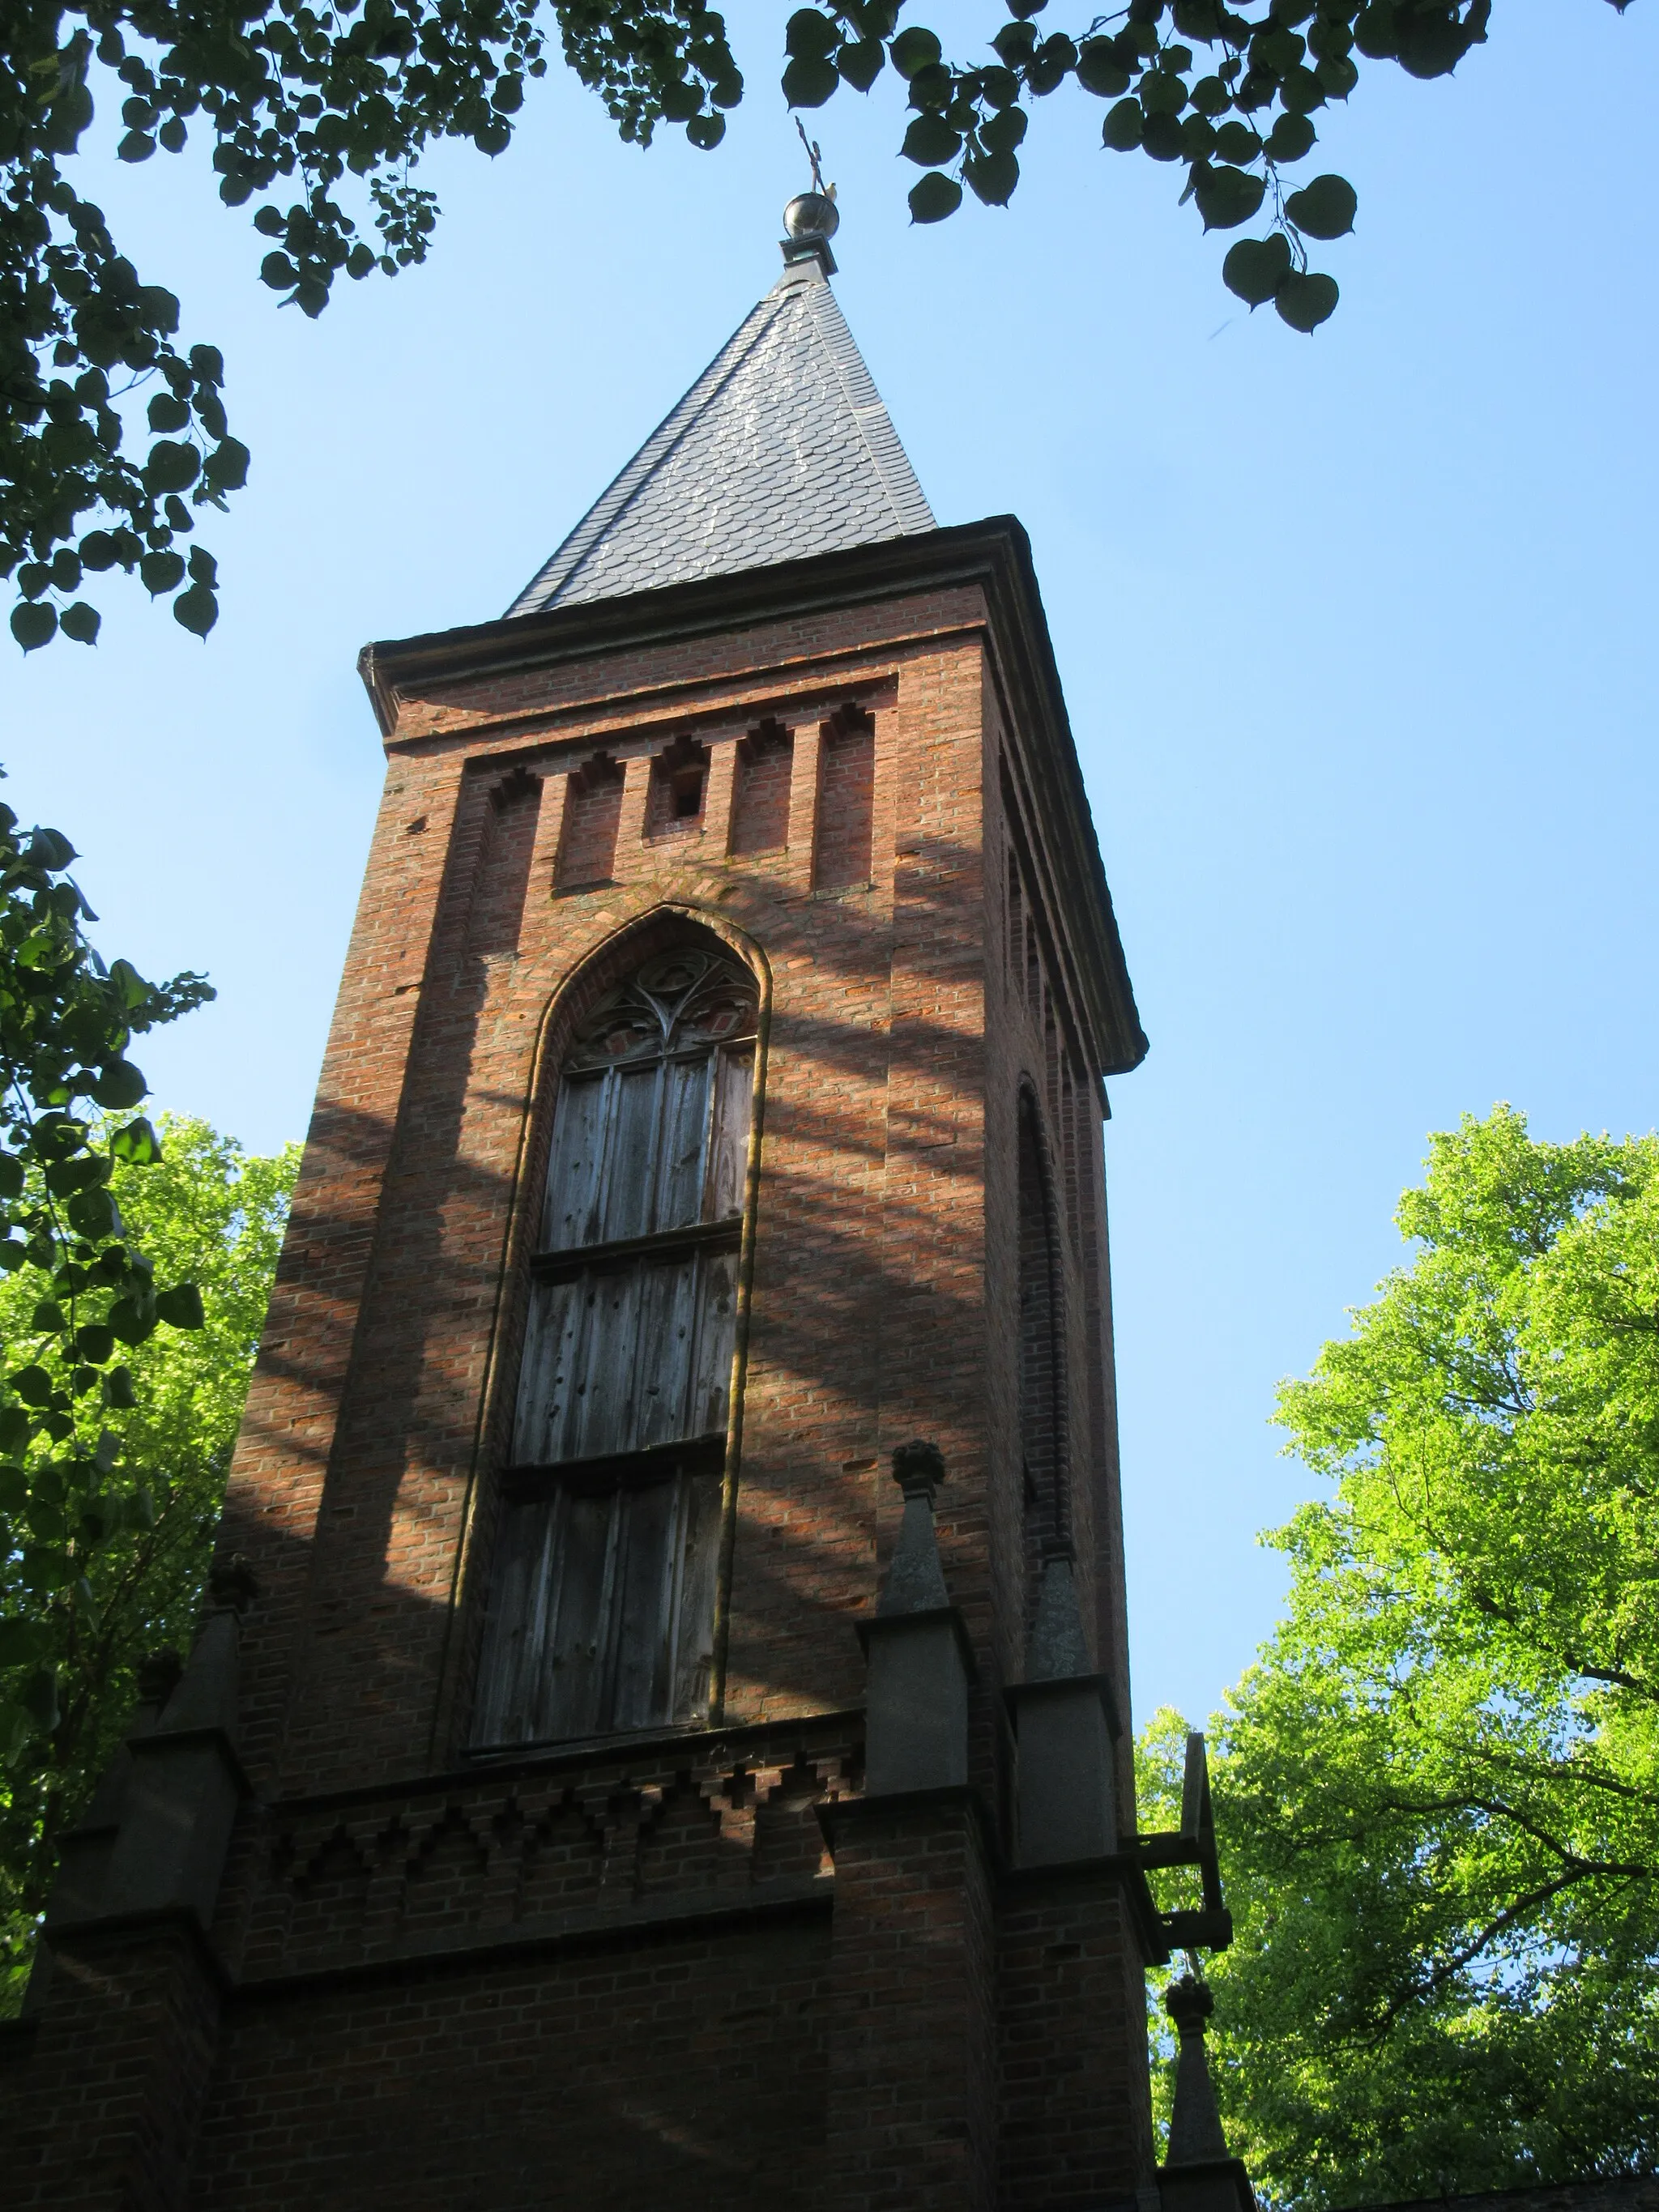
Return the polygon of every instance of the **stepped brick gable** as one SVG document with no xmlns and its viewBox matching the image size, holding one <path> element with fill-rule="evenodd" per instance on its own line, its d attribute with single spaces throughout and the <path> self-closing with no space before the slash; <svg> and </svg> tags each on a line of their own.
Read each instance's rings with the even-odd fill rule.
<svg viewBox="0 0 1659 2212">
<path fill-rule="evenodd" d="M 657 2212 L 752 2204 L 834 2212 L 1156 2212 L 1143 1972 L 1172 1946 L 1225 1940 L 1199 1750 L 1181 1836 L 1136 1834 L 1103 1153 L 1103 1084 L 1145 1052 L 1024 533 L 1012 519 L 937 529 L 829 291 L 828 217 L 795 203 L 785 278 L 506 618 L 365 652 L 387 776 L 278 1278 L 235 1460 L 202 1638 L 166 1705 L 147 1708 L 68 1853 L 24 2018 L 0 2042 L 8 2201 L 20 2207 Z M 1206 1867 L 1206 1911 L 1160 1915 L 1146 1868 L 1187 1860 Z M 1211 2160 L 1180 2183 L 1205 2212 L 1249 2201 L 1231 2166 Z M 812 497 L 777 502 L 786 459 Z"/>
</svg>

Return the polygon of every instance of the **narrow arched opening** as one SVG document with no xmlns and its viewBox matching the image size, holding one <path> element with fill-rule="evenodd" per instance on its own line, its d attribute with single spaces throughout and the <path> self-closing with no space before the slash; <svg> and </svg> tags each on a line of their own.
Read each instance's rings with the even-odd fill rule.
<svg viewBox="0 0 1659 2212">
<path fill-rule="evenodd" d="M 1044 1559 L 1069 1543 L 1063 1277 L 1055 1200 L 1038 1101 L 1030 1087 L 1023 1087 L 1019 1097 L 1018 1146 L 1019 1337 L 1018 1349 L 1018 1419 L 1024 1503 L 1023 1524 L 1028 1620 L 1035 1603 Z"/>
<path fill-rule="evenodd" d="M 561 1053 L 531 1278 L 473 1735 L 480 1745 L 568 1740 L 707 1719 L 710 1698 L 721 1475 L 728 1431 L 758 1011 L 756 978 L 705 932 L 650 951 L 576 1023 Z"/>
</svg>

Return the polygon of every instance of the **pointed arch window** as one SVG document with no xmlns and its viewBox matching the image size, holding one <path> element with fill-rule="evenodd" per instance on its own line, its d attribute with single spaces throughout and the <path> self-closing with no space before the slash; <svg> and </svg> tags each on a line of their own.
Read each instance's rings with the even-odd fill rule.
<svg viewBox="0 0 1659 2212">
<path fill-rule="evenodd" d="M 706 1719 L 709 1704 L 720 1479 L 728 1423 L 757 1015 L 755 979 L 726 954 L 692 945 L 648 957 L 577 1027 L 560 1072 L 482 1676 L 476 1735 L 482 1744 L 568 1739 Z"/>
</svg>

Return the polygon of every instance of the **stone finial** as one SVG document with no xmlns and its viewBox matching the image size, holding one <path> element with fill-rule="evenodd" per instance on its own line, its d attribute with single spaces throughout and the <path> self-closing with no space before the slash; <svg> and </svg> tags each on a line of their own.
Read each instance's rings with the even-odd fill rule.
<svg viewBox="0 0 1659 2212">
<path fill-rule="evenodd" d="M 1165 1991 L 1164 2005 L 1179 2036 L 1176 2074 L 1166 2166 L 1188 2166 L 1228 2160 L 1228 2152 L 1208 2063 L 1205 2039 L 1206 2024 L 1213 2011 L 1213 1998 L 1206 1983 L 1190 1972 L 1172 1982 Z"/>
<path fill-rule="evenodd" d="M 184 1662 L 179 1653 L 169 1646 L 143 1655 L 136 1671 L 138 1702 L 141 1707 L 150 1709 L 152 1719 L 167 1703 L 184 1672 Z"/>
<path fill-rule="evenodd" d="M 933 1507 L 933 1494 L 945 1478 L 945 1464 L 938 1446 L 929 1441 L 915 1440 L 897 1448 L 893 1454 L 893 1475 L 905 1498 L 903 1518 L 877 1608 L 878 1617 L 928 1612 L 945 1607 L 950 1602 L 938 1550 Z"/>
<path fill-rule="evenodd" d="M 216 1611 L 231 1611 L 242 1617 L 259 1595 L 258 1583 L 246 1556 L 239 1553 L 215 1564 L 209 1574 L 208 1588 L 210 1607 Z"/>
<path fill-rule="evenodd" d="M 1084 1633 L 1069 1548 L 1055 1547 L 1045 1557 L 1035 1618 L 1029 1638 L 1025 1674 L 1027 1681 L 1053 1680 L 1090 1674 L 1093 1670 Z"/>
<path fill-rule="evenodd" d="M 158 1726 L 159 1734 L 176 1734 L 200 1729 L 216 1729 L 234 1741 L 238 1717 L 238 1650 L 241 1620 L 258 1593 L 257 1581 L 245 1557 L 238 1553 L 214 1566 L 209 1576 L 207 1605 L 203 1626 L 174 1689 L 166 1701 Z"/>
</svg>

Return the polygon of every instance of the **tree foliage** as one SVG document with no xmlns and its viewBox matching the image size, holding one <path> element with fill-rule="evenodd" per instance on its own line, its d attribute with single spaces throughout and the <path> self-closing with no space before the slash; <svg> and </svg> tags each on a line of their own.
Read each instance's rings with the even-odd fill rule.
<svg viewBox="0 0 1659 2212">
<path fill-rule="evenodd" d="M 130 1354 L 165 1323 L 181 1330 L 202 1327 L 200 1295 L 191 1282 L 162 1272 L 131 1232 L 115 1186 L 160 1158 L 151 1124 L 134 1114 L 148 1087 L 127 1053 L 134 1035 L 170 1020 L 213 994 L 200 977 L 186 975 L 155 987 L 121 959 L 106 968 L 81 927 L 93 915 L 67 870 L 76 854 L 61 833 L 44 828 L 22 835 L 9 808 L 0 807 L 0 1279 L 8 1297 L 0 1366 L 0 1760 L 14 1759 L 60 1724 L 58 1655 L 69 1622 L 97 1615 L 93 1570 L 102 1552 L 146 1522 L 150 1510 L 141 1476 L 122 1461 L 119 1420 L 137 1404 Z"/>
<path fill-rule="evenodd" d="M 529 80 L 545 73 L 550 34 L 628 139 L 645 145 L 665 120 L 712 149 L 744 89 L 720 13 L 692 0 L 15 0 L 0 24 L 0 568 L 18 583 L 10 629 L 26 651 L 61 635 L 90 644 L 100 623 L 86 579 L 117 568 L 136 574 L 187 629 L 204 636 L 217 617 L 216 558 L 192 536 L 203 507 L 220 508 L 245 482 L 251 457 L 228 427 L 220 351 L 179 339 L 179 301 L 123 255 L 104 212 L 76 191 L 67 167 L 99 109 L 119 104 L 119 158 L 133 164 L 205 142 L 225 204 L 252 207 L 264 282 L 309 317 L 320 313 L 337 276 L 391 273 L 425 258 L 438 208 L 414 173 L 434 141 L 459 137 L 494 156 L 508 144 Z M 1236 230 L 1266 213 L 1266 234 L 1237 240 L 1223 266 L 1232 291 L 1311 332 L 1336 307 L 1335 281 L 1310 265 L 1308 241 L 1332 241 L 1352 228 L 1358 199 L 1345 179 L 1325 171 L 1291 188 L 1288 173 L 1312 155 L 1321 109 L 1350 97 L 1365 67 L 1397 66 L 1418 78 L 1445 75 L 1486 34 L 1491 0 L 1129 0 L 1067 30 L 1047 21 L 1048 0 L 1016 0 L 980 59 L 952 60 L 939 33 L 901 15 L 902 0 L 797 8 L 783 23 L 785 97 L 798 109 L 821 106 L 844 86 L 866 92 L 888 68 L 905 82 L 908 109 L 901 151 L 926 171 L 908 196 L 918 222 L 948 217 L 969 191 L 988 205 L 1010 200 L 1034 106 L 1071 81 L 1105 103 L 1103 144 L 1177 166 L 1205 229 Z"/>
<path fill-rule="evenodd" d="M 1403 1197 L 1397 1222 L 1416 1251 L 1279 1406 L 1294 1450 L 1335 1486 L 1272 1537 L 1291 1563 L 1286 1617 L 1221 1717 L 1213 1776 L 1224 1864 L 1240 1936 L 1213 1969 L 1222 2093 L 1236 2146 L 1278 2198 L 1316 2206 L 1436 2195 L 1659 2164 L 1659 1139 L 1534 1142 L 1522 1116 L 1503 1107 L 1433 1139 L 1425 1182 Z"/>
<path fill-rule="evenodd" d="M 106 1486 L 103 1536 L 84 1553 L 88 1595 L 34 1611 L 23 1595 L 19 1618 L 40 1621 L 57 1687 L 58 1720 L 49 1734 L 33 1734 L 0 1782 L 0 1972 L 19 1984 L 64 1826 L 73 1820 L 107 1762 L 128 1719 L 140 1662 L 160 1648 L 188 1651 L 246 1390 L 270 1291 L 299 1154 L 295 1146 L 271 1158 L 249 1157 L 201 1120 L 162 1117 L 157 1155 L 147 1164 L 119 1163 L 108 1186 L 131 1238 L 166 1279 L 189 1279 L 200 1293 L 204 1325 L 190 1332 L 159 1331 L 125 1353 L 134 1404 L 104 1416 L 118 1441 L 118 1472 Z M 0 1281 L 0 1343 L 27 1337 L 37 1287 L 22 1271 Z M 48 1449 L 37 1445 L 33 1461 L 37 1498 Z"/>
</svg>

